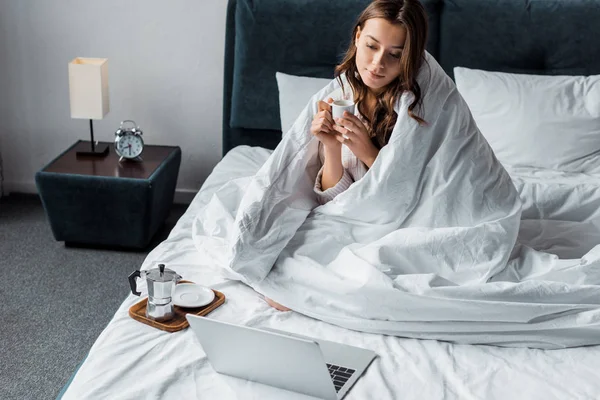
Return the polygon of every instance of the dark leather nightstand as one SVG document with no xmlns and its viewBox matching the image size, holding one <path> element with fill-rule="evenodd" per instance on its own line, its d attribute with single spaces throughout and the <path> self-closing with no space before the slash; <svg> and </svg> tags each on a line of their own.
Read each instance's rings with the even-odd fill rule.
<svg viewBox="0 0 600 400">
<path fill-rule="evenodd" d="M 36 184 L 55 238 L 68 244 L 84 244 L 120 247 L 143 248 L 147 246 L 166 218 L 172 205 L 181 159 L 181 151 L 180 147 L 145 145 L 141 162 L 125 161 L 119 163 L 118 157 L 112 148 L 106 158 L 77 157 L 76 152 L 90 147 L 89 141 L 78 141 L 36 174 Z"/>
</svg>

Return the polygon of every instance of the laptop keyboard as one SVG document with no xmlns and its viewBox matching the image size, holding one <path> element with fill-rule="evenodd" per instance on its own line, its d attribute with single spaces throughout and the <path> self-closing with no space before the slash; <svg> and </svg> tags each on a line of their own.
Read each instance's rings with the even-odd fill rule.
<svg viewBox="0 0 600 400">
<path fill-rule="evenodd" d="M 344 385 L 348 381 L 355 371 L 354 369 L 339 366 L 327 363 L 327 366 L 329 370 L 330 375 L 332 379 L 337 393 Z"/>
</svg>

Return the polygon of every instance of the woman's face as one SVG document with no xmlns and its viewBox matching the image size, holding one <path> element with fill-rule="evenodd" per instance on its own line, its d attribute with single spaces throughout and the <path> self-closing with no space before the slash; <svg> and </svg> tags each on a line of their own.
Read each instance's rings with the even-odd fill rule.
<svg viewBox="0 0 600 400">
<path fill-rule="evenodd" d="M 355 44 L 357 48 L 356 57 L 356 65 L 362 80 L 373 92 L 377 93 L 383 88 L 399 76 L 401 68 L 400 59 L 406 39 L 407 34 L 404 26 L 399 24 L 395 25 L 382 18 L 374 18 L 366 21 L 362 30 L 359 27 L 355 39 Z"/>
</svg>

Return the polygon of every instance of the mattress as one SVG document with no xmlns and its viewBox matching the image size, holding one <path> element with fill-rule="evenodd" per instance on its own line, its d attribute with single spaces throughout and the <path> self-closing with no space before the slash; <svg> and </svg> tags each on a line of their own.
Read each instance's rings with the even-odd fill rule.
<svg viewBox="0 0 600 400">
<path fill-rule="evenodd" d="M 261 295 L 239 282 L 227 281 L 208 263 L 201 259 L 192 241 L 191 230 L 195 215 L 221 185 L 229 180 L 254 174 L 272 152 L 259 147 L 240 146 L 230 151 L 216 167 L 166 240 L 149 253 L 141 268 L 146 270 L 162 262 L 186 279 L 217 289 L 225 294 L 227 302 L 210 314 L 209 318 L 260 328 L 274 328 L 371 349 L 378 355 L 345 398 L 349 400 L 358 399 L 553 399 L 596 399 L 600 397 L 600 346 L 555 350 L 511 348 L 477 345 L 461 345 L 431 340 L 418 340 L 352 331 L 313 319 L 294 312 L 280 312 L 268 306 Z M 169 334 L 142 324 L 128 317 L 128 308 L 141 298 L 130 294 L 121 305 L 110 322 L 97 339 L 65 393 L 63 399 L 300 399 L 309 397 L 221 375 L 214 371 L 191 329 Z M 593 241 L 582 243 L 580 237 L 599 237 L 595 216 L 591 214 L 579 221 L 545 220 L 526 220 L 519 239 L 539 247 L 555 248 L 564 253 L 573 254 L 584 251 Z M 520 179 L 527 184 L 528 175 L 523 173 Z M 146 289 L 140 281 L 142 297 Z"/>
</svg>

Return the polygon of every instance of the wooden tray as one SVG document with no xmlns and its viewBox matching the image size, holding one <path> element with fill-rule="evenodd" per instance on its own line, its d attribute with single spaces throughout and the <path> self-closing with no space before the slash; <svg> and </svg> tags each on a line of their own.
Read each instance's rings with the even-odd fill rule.
<svg viewBox="0 0 600 400">
<path fill-rule="evenodd" d="M 146 316 L 146 310 L 148 299 L 147 297 L 129 308 L 129 314 L 133 319 L 161 330 L 169 332 L 175 332 L 187 328 L 189 324 L 185 316 L 188 312 L 199 316 L 204 316 L 220 306 L 225 302 L 225 297 L 223 293 L 213 289 L 216 298 L 208 305 L 196 308 L 185 308 L 177 306 L 174 306 L 174 310 L 175 314 L 174 318 L 168 321 L 160 322 L 151 319 Z M 194 283 L 192 282 L 183 280 L 178 283 Z"/>
</svg>

